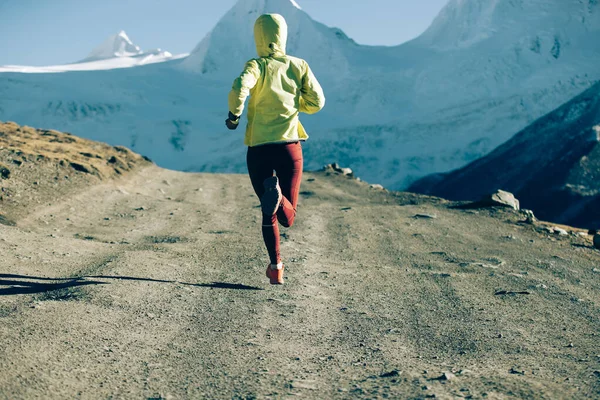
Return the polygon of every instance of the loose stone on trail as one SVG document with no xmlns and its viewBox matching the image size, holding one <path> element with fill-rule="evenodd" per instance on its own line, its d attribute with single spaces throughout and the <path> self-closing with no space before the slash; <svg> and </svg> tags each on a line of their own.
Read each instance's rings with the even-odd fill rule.
<svg viewBox="0 0 600 400">
<path fill-rule="evenodd" d="M 379 376 L 383 378 L 390 377 L 396 377 L 400 375 L 400 371 L 396 370 L 392 370 L 392 371 L 384 373 L 383 373 Z"/>
<path fill-rule="evenodd" d="M 435 219 L 438 217 L 434 214 L 424 214 L 418 213 L 420 214 L 416 214 L 413 218 L 418 219 Z"/>
</svg>

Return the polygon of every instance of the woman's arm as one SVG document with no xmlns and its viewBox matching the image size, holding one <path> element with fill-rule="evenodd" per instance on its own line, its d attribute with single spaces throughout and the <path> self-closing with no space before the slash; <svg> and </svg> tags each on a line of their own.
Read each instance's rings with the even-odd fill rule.
<svg viewBox="0 0 600 400">
<path fill-rule="evenodd" d="M 302 82 L 301 94 L 299 111 L 309 114 L 313 114 L 321 110 L 325 104 L 325 97 L 322 88 L 306 62 L 306 71 L 303 77 Z"/>
<path fill-rule="evenodd" d="M 260 68 L 256 60 L 250 60 L 246 64 L 244 69 L 240 76 L 234 80 L 228 99 L 229 107 L 229 111 L 234 115 L 239 117 L 242 113 L 244 109 L 244 104 L 246 99 L 249 95 L 250 91 L 256 84 L 260 76 Z"/>
</svg>

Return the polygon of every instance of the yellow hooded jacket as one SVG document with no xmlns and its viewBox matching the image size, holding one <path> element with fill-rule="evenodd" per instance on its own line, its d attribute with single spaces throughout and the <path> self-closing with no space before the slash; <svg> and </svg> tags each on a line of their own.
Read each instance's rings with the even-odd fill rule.
<svg viewBox="0 0 600 400">
<path fill-rule="evenodd" d="M 324 107 L 325 99 L 322 88 L 311 71 L 307 62 L 299 58 L 286 55 L 287 27 L 285 19 L 280 14 L 266 14 L 260 16 L 255 23 L 254 32 L 257 51 L 260 58 L 253 59 L 247 62 L 241 75 L 235 79 L 228 100 L 230 112 L 237 116 L 242 114 L 246 98 L 250 95 L 248 106 L 248 122 L 245 138 L 245 145 L 252 147 L 272 143 L 281 143 L 305 140 L 309 137 L 299 120 L 299 112 L 311 114 L 318 112 Z"/>
</svg>

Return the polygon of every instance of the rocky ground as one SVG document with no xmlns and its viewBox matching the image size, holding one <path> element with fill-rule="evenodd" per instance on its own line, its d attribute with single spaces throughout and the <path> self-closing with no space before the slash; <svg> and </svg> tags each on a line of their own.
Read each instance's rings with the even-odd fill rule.
<svg viewBox="0 0 600 400">
<path fill-rule="evenodd" d="M 68 161 L 37 159 L 38 150 L 20 155 L 14 145 L 0 149 L 0 160 L 11 173 L 0 182 L 6 194 L 0 204 L 4 219 L 0 234 L 0 399 L 126 398 L 167 399 L 200 398 L 239 399 L 266 398 L 368 398 L 577 399 L 600 398 L 600 254 L 585 231 L 539 223 L 527 224 L 523 213 L 503 208 L 462 209 L 437 198 L 384 191 L 331 170 L 304 175 L 297 225 L 281 232 L 287 279 L 285 286 L 270 286 L 263 272 L 267 262 L 260 232 L 260 208 L 246 175 L 191 174 L 160 169 L 131 153 L 131 167 L 120 173 L 108 174 L 109 146 L 94 159 L 98 172 L 73 170 Z"/>
</svg>

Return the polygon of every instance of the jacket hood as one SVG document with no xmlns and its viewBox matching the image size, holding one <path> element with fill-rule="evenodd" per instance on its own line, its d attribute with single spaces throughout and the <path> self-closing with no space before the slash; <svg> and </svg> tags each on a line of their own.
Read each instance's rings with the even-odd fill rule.
<svg viewBox="0 0 600 400">
<path fill-rule="evenodd" d="M 286 46 L 288 31 L 287 24 L 283 16 L 276 14 L 262 14 L 256 21 L 254 27 L 254 34 L 257 52 L 259 57 L 282 56 L 286 54 Z"/>
</svg>

